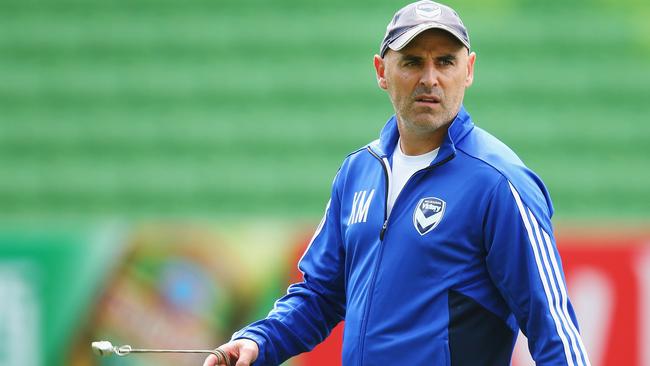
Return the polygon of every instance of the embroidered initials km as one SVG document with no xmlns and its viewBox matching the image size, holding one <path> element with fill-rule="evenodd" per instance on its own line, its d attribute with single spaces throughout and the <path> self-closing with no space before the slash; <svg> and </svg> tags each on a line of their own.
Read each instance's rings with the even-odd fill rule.
<svg viewBox="0 0 650 366">
<path fill-rule="evenodd" d="M 348 225 L 350 225 L 361 222 L 366 222 L 370 204 L 374 195 L 375 190 L 373 188 L 368 195 L 366 190 L 362 191 L 355 192 L 352 204 L 351 213 L 348 221 Z"/>
</svg>

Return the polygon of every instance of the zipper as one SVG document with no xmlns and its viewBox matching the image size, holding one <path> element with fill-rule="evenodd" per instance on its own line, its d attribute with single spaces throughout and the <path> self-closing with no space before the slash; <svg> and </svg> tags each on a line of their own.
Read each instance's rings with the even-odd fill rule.
<svg viewBox="0 0 650 366">
<path fill-rule="evenodd" d="M 383 242 L 384 235 L 387 227 L 387 223 L 388 221 L 386 217 L 384 221 L 384 222 L 380 231 L 380 235 L 379 236 L 381 241 Z"/>
<path fill-rule="evenodd" d="M 387 204 L 390 187 L 390 179 L 388 163 L 386 162 L 368 147 L 368 151 L 376 158 L 380 161 L 384 172 L 386 187 L 385 192 L 384 221 L 379 235 L 380 241 L 380 246 L 377 260 L 375 266 L 371 275 L 369 292 L 365 306 L 363 320 L 362 318 L 361 330 L 359 334 L 359 350 L 360 348 L 359 366 L 363 365 L 363 361 L 365 346 L 366 332 L 371 302 L 372 294 L 374 291 L 376 277 L 383 255 L 383 238 L 387 227 L 388 219 Z"/>
<path fill-rule="evenodd" d="M 384 221 L 382 227 L 380 231 L 380 241 L 383 241 L 384 234 L 387 228 L 388 218 L 387 205 L 390 188 L 390 182 L 389 165 L 387 159 L 382 158 L 373 151 L 368 147 L 367 150 L 381 163 L 383 168 L 386 185 L 385 194 L 384 217 Z"/>
<path fill-rule="evenodd" d="M 388 197 L 390 188 L 390 176 L 389 172 L 390 168 L 387 159 L 379 156 L 369 147 L 367 147 L 368 152 L 376 158 L 381 164 L 383 168 L 386 185 L 385 193 L 384 216 L 384 221 L 379 234 L 380 246 L 377 260 L 371 276 L 368 296 L 364 311 L 364 315 L 359 336 L 360 352 L 359 365 L 363 365 L 363 360 L 365 349 L 365 338 L 372 297 L 376 281 L 376 276 L 383 257 L 383 251 L 384 247 L 383 242 L 388 223 L 389 217 L 387 210 Z M 451 160 L 456 154 L 451 154 L 450 156 L 437 163 L 416 171 L 407 181 L 404 186 L 404 188 L 408 184 L 412 177 L 421 172 L 430 170 L 443 164 Z M 401 194 L 401 191 L 396 198 L 395 203 L 397 200 Z"/>
</svg>

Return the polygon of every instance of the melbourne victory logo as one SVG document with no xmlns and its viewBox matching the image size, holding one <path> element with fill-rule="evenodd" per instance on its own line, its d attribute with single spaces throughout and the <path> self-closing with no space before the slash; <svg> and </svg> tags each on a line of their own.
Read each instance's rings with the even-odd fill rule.
<svg viewBox="0 0 650 366">
<path fill-rule="evenodd" d="M 423 18 L 429 19 L 433 19 L 438 17 L 441 15 L 442 9 L 438 6 L 431 4 L 423 3 L 425 4 L 420 4 L 416 6 L 416 14 Z"/>
<path fill-rule="evenodd" d="M 420 200 L 415 209 L 413 217 L 413 222 L 416 229 L 422 236 L 433 230 L 440 222 L 444 214 L 446 203 L 441 199 L 433 197 L 428 197 Z"/>
</svg>

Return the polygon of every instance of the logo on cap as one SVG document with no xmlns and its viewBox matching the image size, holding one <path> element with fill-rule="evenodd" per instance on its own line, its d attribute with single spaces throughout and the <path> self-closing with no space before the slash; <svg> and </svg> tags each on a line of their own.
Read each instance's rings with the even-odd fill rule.
<svg viewBox="0 0 650 366">
<path fill-rule="evenodd" d="M 420 4 L 416 6 L 416 14 L 421 17 L 424 18 L 428 19 L 432 19 L 436 18 L 441 15 L 442 10 L 439 6 L 432 4 Z"/>
<path fill-rule="evenodd" d="M 422 236 L 433 230 L 440 222 L 444 214 L 446 203 L 441 199 L 433 197 L 427 197 L 429 198 L 424 198 L 419 201 L 415 209 L 413 217 L 413 222 L 416 229 Z"/>
</svg>

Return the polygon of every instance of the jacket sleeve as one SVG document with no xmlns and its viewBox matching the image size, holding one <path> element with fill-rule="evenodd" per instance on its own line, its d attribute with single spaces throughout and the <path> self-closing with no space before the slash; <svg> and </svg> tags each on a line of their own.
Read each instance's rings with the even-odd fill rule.
<svg viewBox="0 0 650 366">
<path fill-rule="evenodd" d="M 559 365 L 586 366 L 590 365 L 578 328 L 574 311 L 568 297 L 560 258 L 555 243 L 550 218 L 553 209 L 547 193 L 541 182 L 535 179 L 525 179 L 515 185 L 503 177 L 493 191 L 484 223 L 485 243 L 487 254 L 487 264 L 490 275 L 515 316 L 522 331 L 528 338 L 528 344 L 531 354 L 537 365 Z"/>
<path fill-rule="evenodd" d="M 254 366 L 271 365 L 278 365 L 293 356 L 310 350 L 325 339 L 331 331 L 343 318 L 345 313 L 344 266 L 344 252 L 341 238 L 339 220 L 339 199 L 336 192 L 337 177 L 324 216 L 315 232 L 311 241 L 298 266 L 303 275 L 303 282 L 290 285 L 286 295 L 278 300 L 267 317 L 248 326 L 233 335 L 232 339 L 245 338 L 253 340 L 258 344 L 260 352 Z"/>
</svg>

